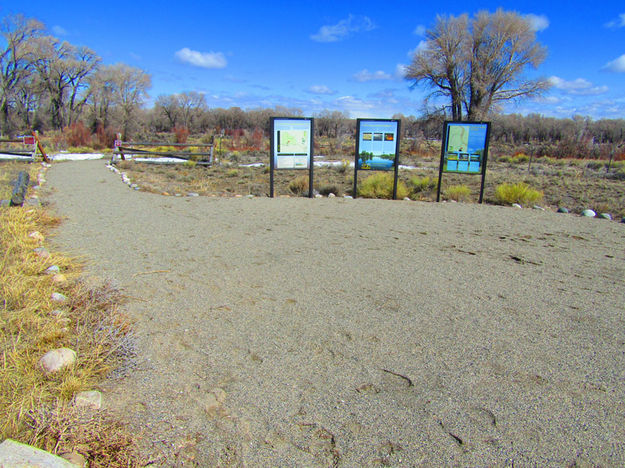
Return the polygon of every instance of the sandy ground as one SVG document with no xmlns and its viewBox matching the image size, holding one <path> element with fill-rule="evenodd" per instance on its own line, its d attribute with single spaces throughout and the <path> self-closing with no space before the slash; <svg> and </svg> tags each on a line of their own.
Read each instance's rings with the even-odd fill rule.
<svg viewBox="0 0 625 468">
<path fill-rule="evenodd" d="M 54 239 L 59 248 L 88 257 L 91 273 L 117 282 L 133 300 L 124 307 L 136 321 L 137 356 L 136 369 L 122 380 L 109 380 L 104 387 L 107 407 L 132 423 L 154 465 L 215 466 L 416 466 L 420 465 L 509 466 L 625 465 L 625 283 L 625 224 L 540 211 L 478 205 L 333 199 L 221 199 L 160 196 L 131 190 L 99 160 L 56 164 L 49 171 L 50 199 L 59 214 L 67 217 Z"/>
</svg>

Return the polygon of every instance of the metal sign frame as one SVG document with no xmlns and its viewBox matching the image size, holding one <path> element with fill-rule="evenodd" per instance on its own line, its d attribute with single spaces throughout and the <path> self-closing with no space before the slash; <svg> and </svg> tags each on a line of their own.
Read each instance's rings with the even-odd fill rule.
<svg viewBox="0 0 625 468">
<path fill-rule="evenodd" d="M 356 138 L 354 168 L 354 176 L 353 197 L 356 198 L 358 193 L 357 191 L 358 171 L 361 170 L 373 171 L 377 170 L 388 171 L 392 168 L 361 167 L 359 170 L 359 163 L 361 148 L 360 142 L 364 137 L 365 134 L 372 134 L 365 140 L 370 141 L 374 141 L 376 135 L 381 135 L 379 140 L 383 143 L 386 141 L 392 141 L 387 139 L 390 134 L 394 141 L 394 156 L 392 169 L 394 170 L 393 201 L 397 196 L 398 173 L 399 161 L 399 150 L 401 126 L 401 121 L 398 119 L 357 119 L 356 134 Z M 371 127 L 367 128 L 367 126 L 378 123 L 384 126 L 394 122 L 396 126 L 395 132 L 384 132 L 382 127 L 379 132 L 373 132 Z M 372 157 L 369 161 L 378 155 L 372 152 Z M 363 160 L 363 165 L 366 160 Z"/>
<path fill-rule="evenodd" d="M 270 117 L 270 197 L 274 198 L 274 170 L 294 170 L 309 169 L 309 198 L 313 198 L 313 177 L 314 159 L 313 155 L 314 145 L 314 118 L 304 117 Z M 279 132 L 284 131 L 280 128 L 275 127 L 294 125 L 296 126 L 304 121 L 309 122 L 309 132 L 307 154 L 289 154 L 287 153 L 279 154 L 280 137 Z M 308 156 L 307 167 L 297 168 L 299 167 L 276 167 L 276 157 L 297 157 Z"/>
<path fill-rule="evenodd" d="M 441 145 L 441 153 L 437 193 L 437 202 L 440 201 L 442 178 L 444 172 L 462 174 L 476 175 L 481 173 L 481 183 L 479 199 L 480 205 L 483 201 L 483 197 L 490 136 L 490 129 L 491 123 L 483 121 L 476 122 L 462 121 L 444 121 Z M 455 126 L 468 127 L 466 138 L 467 147 L 458 149 L 454 151 L 450 151 L 449 145 L 450 129 Z M 482 148 L 470 148 L 469 138 L 470 140 L 471 127 L 481 127 L 486 126 Z M 448 169 L 448 165 L 450 161 L 449 156 L 454 154 L 455 170 Z M 471 163 L 479 163 L 479 171 L 471 171 Z M 466 165 L 466 170 L 461 169 L 461 163 Z"/>
</svg>

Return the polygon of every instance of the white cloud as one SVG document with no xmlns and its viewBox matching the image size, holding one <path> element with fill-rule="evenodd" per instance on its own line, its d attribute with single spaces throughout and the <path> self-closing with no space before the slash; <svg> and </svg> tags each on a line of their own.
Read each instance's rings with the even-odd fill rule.
<svg viewBox="0 0 625 468">
<path fill-rule="evenodd" d="M 314 85 L 310 87 L 309 87 L 307 91 L 308 92 L 312 94 L 325 95 L 330 95 L 335 93 L 335 91 L 331 90 L 331 89 L 324 85 Z"/>
<path fill-rule="evenodd" d="M 357 117 L 372 117 L 376 110 L 376 105 L 371 101 L 366 101 L 356 97 L 348 95 L 340 97 L 335 100 L 335 106 L 340 109 L 348 112 L 352 118 Z"/>
<path fill-rule="evenodd" d="M 54 34 L 58 36 L 67 36 L 68 34 L 67 30 L 66 30 L 62 27 L 58 25 L 54 25 L 51 29 L 53 33 Z"/>
<path fill-rule="evenodd" d="M 380 70 L 372 73 L 367 70 L 368 69 L 364 69 L 357 73 L 353 76 L 356 81 L 363 82 L 382 80 L 389 80 L 393 77 L 391 75 L 385 72 Z"/>
<path fill-rule="evenodd" d="M 423 40 L 421 40 L 417 46 L 416 48 L 409 50 L 407 54 L 409 58 L 413 58 L 417 53 L 422 51 L 426 49 L 427 47 L 427 41 Z"/>
<path fill-rule="evenodd" d="M 607 63 L 602 69 L 603 70 L 618 73 L 625 73 L 625 53 L 619 57 Z"/>
<path fill-rule="evenodd" d="M 402 64 L 398 64 L 396 65 L 395 74 L 395 78 L 399 79 L 403 79 L 405 78 L 408 71 L 408 65 Z"/>
<path fill-rule="evenodd" d="M 578 78 L 572 81 L 568 81 L 556 76 L 551 76 L 549 80 L 552 86 L 568 94 L 583 96 L 599 95 L 608 91 L 608 86 L 595 86 L 589 81 L 583 78 Z"/>
<path fill-rule="evenodd" d="M 527 14 L 523 17 L 528 20 L 532 28 L 535 32 L 539 32 L 544 30 L 548 28 L 550 24 L 549 19 L 544 15 Z"/>
<path fill-rule="evenodd" d="M 625 27 L 625 13 L 623 13 L 618 16 L 618 18 L 607 23 L 606 24 L 605 26 L 609 28 L 616 28 Z"/>
<path fill-rule="evenodd" d="M 185 47 L 175 53 L 175 57 L 180 61 L 198 67 L 210 69 L 214 69 L 225 68 L 228 62 L 222 52 L 203 52 L 195 51 Z"/>
<path fill-rule="evenodd" d="M 377 27 L 368 16 L 355 16 L 350 14 L 347 18 L 340 21 L 334 25 L 323 25 L 316 34 L 310 36 L 311 39 L 318 42 L 336 42 L 344 39 L 354 33 L 373 30 Z"/>
<path fill-rule="evenodd" d="M 424 36 L 426 32 L 426 27 L 423 25 L 417 25 L 413 33 L 418 36 Z"/>
</svg>

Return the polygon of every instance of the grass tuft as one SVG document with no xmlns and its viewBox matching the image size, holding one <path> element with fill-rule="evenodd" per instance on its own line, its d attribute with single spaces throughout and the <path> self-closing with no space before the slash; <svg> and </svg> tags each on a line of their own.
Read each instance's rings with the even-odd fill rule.
<svg viewBox="0 0 625 468">
<path fill-rule="evenodd" d="M 468 186 L 460 184 L 462 185 L 453 185 L 445 189 L 443 193 L 446 199 L 460 202 L 464 202 L 469 200 L 471 195 L 471 190 Z"/>
<path fill-rule="evenodd" d="M 495 198 L 498 203 L 503 204 L 510 204 L 517 203 L 523 205 L 531 204 L 539 202 L 543 197 L 543 192 L 534 189 L 524 182 L 520 182 L 515 184 L 508 183 L 504 183 L 496 187 Z"/>
<path fill-rule="evenodd" d="M 365 198 L 390 199 L 393 197 L 393 192 L 394 176 L 390 173 L 376 173 L 365 179 L 358 187 L 358 196 Z M 404 199 L 408 194 L 408 190 L 406 186 L 402 181 L 398 180 L 396 199 Z"/>
</svg>

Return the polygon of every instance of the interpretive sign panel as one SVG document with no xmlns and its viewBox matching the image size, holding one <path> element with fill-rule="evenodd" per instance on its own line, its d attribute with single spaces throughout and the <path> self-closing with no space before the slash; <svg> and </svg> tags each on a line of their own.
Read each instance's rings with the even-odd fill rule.
<svg viewBox="0 0 625 468">
<path fill-rule="evenodd" d="M 358 119 L 357 160 L 356 162 L 359 170 L 392 170 L 395 165 L 397 157 L 398 137 L 399 121 L 393 120 L 372 120 Z"/>
<path fill-rule="evenodd" d="M 270 149 L 270 196 L 273 197 L 274 189 L 274 169 L 309 169 L 309 197 L 312 197 L 313 177 L 313 132 L 314 130 L 312 118 L 308 118 L 288 117 L 289 118 L 271 117 Z"/>
<path fill-rule="evenodd" d="M 274 137 L 272 146 L 275 169 L 308 169 L 309 167 L 312 151 L 312 119 L 296 119 L 290 118 L 280 119 L 276 118 L 272 120 L 273 124 L 272 133 Z"/>
<path fill-rule="evenodd" d="M 394 170 L 393 200 L 396 198 L 398 171 L 400 128 L 400 121 L 393 119 L 357 119 L 355 162 L 354 167 L 354 184 L 353 193 L 355 198 L 358 193 L 357 188 L 358 174 L 358 170 L 380 170 L 387 171 Z"/>
<path fill-rule="evenodd" d="M 490 122 L 455 122 L 445 121 L 443 129 L 443 136 L 441 148 L 441 158 L 440 162 L 437 200 L 439 202 L 442 177 L 442 173 L 481 174 L 482 178 L 479 201 L 481 204 L 483 196 L 490 130 Z"/>
<path fill-rule="evenodd" d="M 487 138 L 489 127 L 489 123 L 453 122 L 447 122 L 445 128 L 445 136 L 443 158 L 443 172 L 450 172 L 476 174 L 480 174 L 482 171 L 484 156 L 487 146 Z"/>
</svg>

